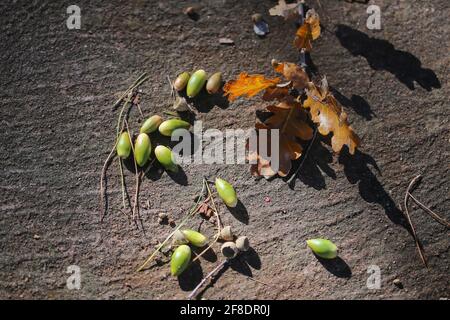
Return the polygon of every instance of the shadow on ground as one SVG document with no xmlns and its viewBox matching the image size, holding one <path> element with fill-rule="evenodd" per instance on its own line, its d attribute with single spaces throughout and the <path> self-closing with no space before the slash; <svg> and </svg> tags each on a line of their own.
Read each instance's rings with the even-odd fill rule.
<svg viewBox="0 0 450 320">
<path fill-rule="evenodd" d="M 385 70 L 395 75 L 398 80 L 404 84 L 411 90 L 415 90 L 414 82 L 416 82 L 429 92 L 434 88 L 440 88 L 441 84 L 434 71 L 430 69 L 423 68 L 421 62 L 417 57 L 410 53 L 405 51 L 395 49 L 394 45 L 388 41 L 371 37 L 364 33 L 348 26 L 342 24 L 337 26 L 335 33 L 341 45 L 347 49 L 353 56 L 361 56 L 365 58 L 373 70 Z"/>
</svg>

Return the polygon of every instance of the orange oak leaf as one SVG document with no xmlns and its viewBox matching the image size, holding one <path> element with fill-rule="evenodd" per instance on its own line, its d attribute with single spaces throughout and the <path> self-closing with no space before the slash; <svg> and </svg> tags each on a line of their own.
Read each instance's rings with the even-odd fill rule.
<svg viewBox="0 0 450 320">
<path fill-rule="evenodd" d="M 321 32 L 319 15 L 311 8 L 306 14 L 306 16 L 303 25 L 297 30 L 295 39 L 294 40 L 294 46 L 299 49 L 303 49 L 309 52 L 312 48 L 312 41 L 317 39 L 320 35 Z"/>
<path fill-rule="evenodd" d="M 340 152 L 344 144 L 347 145 L 350 153 L 354 154 L 355 150 L 360 144 L 360 139 L 350 126 L 347 119 L 347 115 L 343 110 L 334 97 L 328 90 L 328 85 L 325 77 L 320 87 L 316 87 L 313 83 L 307 93 L 308 97 L 303 104 L 304 107 L 310 110 L 311 118 L 314 123 L 318 124 L 318 130 L 323 136 L 333 133 L 331 143 L 333 151 Z"/>
<path fill-rule="evenodd" d="M 228 101 L 233 101 L 240 96 L 246 95 L 247 97 L 251 97 L 268 88 L 273 87 L 280 82 L 279 78 L 268 79 L 261 75 L 257 74 L 253 75 L 249 75 L 246 73 L 241 73 L 237 79 L 228 81 L 223 87 L 224 95 L 228 96 Z"/>
</svg>

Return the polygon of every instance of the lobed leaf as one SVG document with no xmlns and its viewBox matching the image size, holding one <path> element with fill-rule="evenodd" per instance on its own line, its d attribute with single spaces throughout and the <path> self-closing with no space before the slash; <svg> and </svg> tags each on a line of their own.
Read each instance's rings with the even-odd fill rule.
<svg viewBox="0 0 450 320">
<path fill-rule="evenodd" d="M 252 97 L 264 90 L 271 87 L 275 87 L 280 81 L 280 78 L 268 79 L 261 75 L 258 74 L 254 75 L 249 75 L 246 73 L 241 73 L 237 79 L 229 81 L 223 86 L 224 95 L 227 96 L 229 101 L 233 101 L 240 96 Z"/>
</svg>

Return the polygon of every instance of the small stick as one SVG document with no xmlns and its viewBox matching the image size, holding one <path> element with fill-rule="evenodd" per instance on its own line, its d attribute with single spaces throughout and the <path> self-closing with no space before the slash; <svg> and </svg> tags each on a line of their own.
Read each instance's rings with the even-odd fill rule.
<svg viewBox="0 0 450 320">
<path fill-rule="evenodd" d="M 136 183 L 135 192 L 135 200 L 133 205 L 132 216 L 133 220 L 136 221 L 136 217 L 140 219 L 139 215 L 139 211 L 136 216 L 136 209 L 137 210 L 139 210 L 138 201 L 139 188 L 140 180 L 140 173 L 138 169 L 135 157 L 133 155 L 133 159 L 135 170 Z M 124 122 L 126 126 L 127 130 L 131 138 L 131 133 L 129 129 L 128 123 L 126 119 L 124 119 Z M 133 144 L 131 142 L 131 146 L 133 154 L 134 155 L 135 155 L 135 152 Z"/>
<path fill-rule="evenodd" d="M 439 223 L 448 228 L 450 228 L 450 223 L 446 221 L 446 219 L 442 217 L 438 214 L 436 213 L 426 206 L 412 195 L 411 192 L 408 192 L 408 196 L 421 208 L 427 213 L 435 220 Z M 415 180 L 418 182 L 419 179 Z"/>
<path fill-rule="evenodd" d="M 317 135 L 317 128 L 315 128 L 313 137 L 310 142 L 305 153 L 301 162 L 299 166 L 294 173 L 289 179 L 287 182 L 289 184 L 295 179 L 303 165 L 304 165 L 306 159 L 313 145 Z"/>
<path fill-rule="evenodd" d="M 115 154 L 115 150 L 117 145 L 117 140 L 113 147 L 104 164 L 101 172 L 100 185 L 100 198 L 101 204 L 100 202 L 101 213 L 101 217 L 100 221 L 103 222 L 103 220 L 106 215 L 106 206 L 104 205 L 105 197 L 105 189 L 103 185 L 103 181 L 105 180 L 106 172 L 108 165 L 109 162 L 114 158 Z"/>
<path fill-rule="evenodd" d="M 217 272 L 223 268 L 228 264 L 228 260 L 226 259 L 223 261 L 217 266 L 207 275 L 203 278 L 199 284 L 195 287 L 193 291 L 189 294 L 188 299 L 190 300 L 196 296 L 197 291 L 201 288 L 203 284 Z"/>
<path fill-rule="evenodd" d="M 217 241 L 220 237 L 221 231 L 221 223 L 220 216 L 219 214 L 213 198 L 211 190 L 205 177 L 204 179 L 204 183 L 206 186 L 208 194 L 208 200 L 210 197 L 212 205 L 212 209 L 216 217 L 217 223 L 217 231 L 218 229 L 216 236 L 212 242 L 208 245 L 206 249 L 205 249 L 192 260 L 192 262 L 196 261 L 197 260 L 210 249 L 212 248 L 212 247 Z"/>
<path fill-rule="evenodd" d="M 410 226 L 412 234 L 416 244 L 416 246 L 419 252 L 420 257 L 424 265 L 428 268 L 427 262 L 424 254 L 422 246 L 418 238 L 412 221 L 409 213 L 408 206 L 408 201 L 411 188 L 413 187 L 416 182 L 422 176 L 418 175 L 411 181 L 406 191 L 404 199 L 404 213 Z"/>
<path fill-rule="evenodd" d="M 148 77 L 146 77 L 147 73 L 145 72 L 139 76 L 135 81 L 118 99 L 113 105 L 113 108 L 117 107 L 120 103 L 128 94 L 128 93 L 148 79 Z M 144 79 L 145 77 L 145 81 Z"/>
<path fill-rule="evenodd" d="M 144 119 L 144 115 L 140 106 L 140 104 L 136 104 L 137 107 L 140 114 L 142 121 Z"/>
</svg>

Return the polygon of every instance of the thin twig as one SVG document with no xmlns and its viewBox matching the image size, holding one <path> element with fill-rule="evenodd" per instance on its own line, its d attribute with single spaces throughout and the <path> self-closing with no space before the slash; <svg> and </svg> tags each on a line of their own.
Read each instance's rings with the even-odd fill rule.
<svg viewBox="0 0 450 320">
<path fill-rule="evenodd" d="M 203 181 L 203 182 L 206 186 L 208 194 L 208 200 L 210 197 L 212 205 L 212 209 L 216 217 L 217 223 L 217 233 L 213 241 L 199 254 L 191 261 L 193 262 L 197 260 L 204 254 L 209 250 L 210 250 L 220 237 L 221 231 L 221 223 L 220 216 L 214 201 L 211 190 L 205 177 Z"/>
<path fill-rule="evenodd" d="M 421 202 L 417 199 L 409 192 L 408 191 L 408 196 L 421 208 L 427 213 L 435 220 L 439 223 L 448 228 L 450 228 L 450 223 L 448 222 L 442 217 L 427 207 Z"/>
<path fill-rule="evenodd" d="M 310 142 L 308 146 L 301 162 L 296 170 L 292 176 L 288 179 L 287 183 L 290 184 L 296 177 L 299 172 L 303 166 L 315 140 L 317 135 L 317 128 L 315 128 L 313 137 Z"/>
<path fill-rule="evenodd" d="M 226 259 L 223 261 L 217 266 L 201 280 L 201 281 L 194 289 L 189 295 L 188 298 L 190 300 L 196 296 L 198 290 L 202 287 L 204 283 L 216 273 L 220 271 L 219 270 L 223 269 L 228 263 L 228 260 Z"/>
<path fill-rule="evenodd" d="M 120 103 L 128 94 L 128 93 L 148 79 L 146 76 L 148 74 L 145 72 L 139 76 L 135 81 L 118 99 L 113 105 L 113 108 L 117 107 Z M 144 81 L 145 76 L 146 77 L 146 78 Z"/>
<path fill-rule="evenodd" d="M 131 146 L 133 155 L 133 159 L 135 170 L 136 183 L 135 190 L 135 198 L 133 206 L 132 215 L 133 220 L 136 221 L 136 217 L 140 219 L 139 211 L 138 198 L 139 191 L 140 177 L 140 172 L 139 172 L 135 157 L 135 152 L 133 144 L 131 142 Z M 129 129 L 128 123 L 126 119 L 124 119 L 124 122 L 126 126 L 128 132 L 131 138 L 131 133 Z M 138 211 L 136 216 L 136 209 Z M 141 223 L 142 225 L 142 220 Z"/>
<path fill-rule="evenodd" d="M 100 199 L 101 217 L 100 221 L 103 222 L 103 220 L 106 215 L 105 194 L 105 189 L 103 183 L 105 179 L 106 175 L 106 171 L 109 163 L 114 157 L 115 155 L 115 151 L 117 144 L 117 140 L 104 163 L 101 173 L 100 184 Z"/>
<path fill-rule="evenodd" d="M 421 244 L 418 238 L 412 221 L 409 213 L 408 206 L 408 202 L 410 191 L 418 179 L 422 178 L 420 177 L 422 176 L 418 175 L 411 181 L 406 191 L 404 199 L 404 213 L 410 226 L 411 230 L 413 236 L 422 261 L 426 268 L 427 267 L 428 267 L 424 252 Z"/>
</svg>

